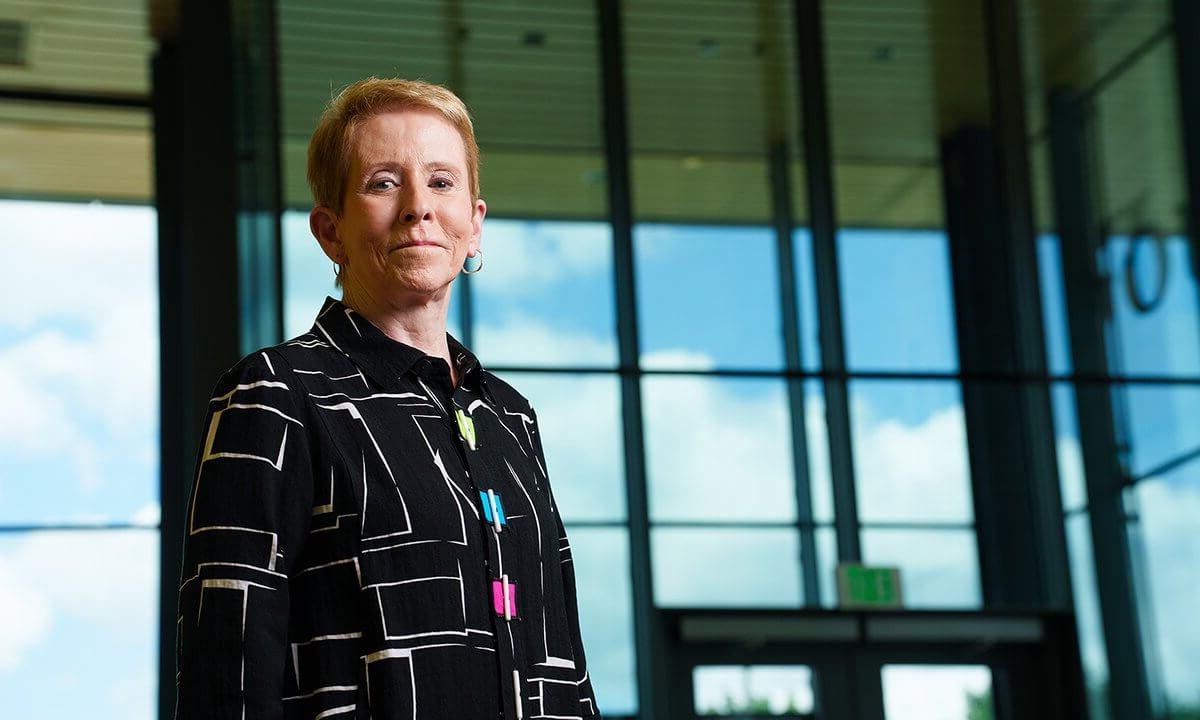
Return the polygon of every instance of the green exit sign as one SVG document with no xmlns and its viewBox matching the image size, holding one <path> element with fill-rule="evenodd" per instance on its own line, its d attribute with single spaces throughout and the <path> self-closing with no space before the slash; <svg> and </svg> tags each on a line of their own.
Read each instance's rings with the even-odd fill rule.
<svg viewBox="0 0 1200 720">
<path fill-rule="evenodd" d="M 874 567 L 857 564 L 839 564 L 837 568 L 837 581 L 839 605 L 844 608 L 899 608 L 903 607 L 899 569 L 894 567 Z"/>
</svg>

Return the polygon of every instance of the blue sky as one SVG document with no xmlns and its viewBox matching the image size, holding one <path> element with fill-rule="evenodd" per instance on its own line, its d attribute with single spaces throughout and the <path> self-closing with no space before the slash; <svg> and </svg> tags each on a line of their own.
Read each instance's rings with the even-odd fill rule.
<svg viewBox="0 0 1200 720">
<path fill-rule="evenodd" d="M 0 383 L 11 401 L 0 423 L 0 523 L 100 521 L 157 522 L 157 306 L 153 211 L 147 208 L 0 201 L 6 248 L 14 267 L 55 269 L 11 276 L 0 320 Z M 22 717 L 72 716 L 70 683 L 87 683 L 90 717 L 149 717 L 153 699 L 157 536 L 152 529 L 114 533 L 32 533 L 0 536 L 0 614 L 30 620 L 0 627 L 0 696 Z M 647 464 L 655 519 L 792 519 L 786 393 L 778 378 L 646 377 L 645 381 Z M 644 367 L 779 369 L 782 351 L 774 237 L 764 228 L 638 226 L 634 247 Z M 610 235 L 604 224 L 486 220 L 484 230 L 485 271 L 474 277 L 475 349 L 485 365 L 613 367 L 617 360 Z M 850 392 L 863 519 L 971 522 L 961 398 L 955 383 L 943 381 L 854 381 Z M 844 231 L 838 237 L 848 362 L 858 370 L 954 371 L 957 365 L 946 240 L 939 232 Z M 532 399 L 542 421 L 556 494 L 567 520 L 624 521 L 619 394 L 614 375 L 565 376 L 510 372 L 505 376 Z M 573 528 L 589 660 L 604 711 L 615 714 L 633 708 L 632 634 L 628 598 L 628 541 L 618 528 Z M 685 530 L 657 530 L 655 591 L 663 604 L 796 605 L 802 593 L 792 551 L 780 553 L 776 541 L 795 542 L 789 531 L 731 530 L 712 549 L 741 559 L 747 582 L 716 587 L 687 571 Z M 1200 375 L 1200 320 L 1183 242 L 1172 242 L 1163 302 L 1153 314 L 1137 314 L 1124 299 L 1124 276 L 1114 272 L 1114 342 L 1129 372 Z M 1148 522 L 1144 541 L 1155 559 L 1147 574 L 1154 621 L 1164 628 L 1185 617 L 1179 602 L 1200 552 L 1179 517 L 1200 507 L 1197 473 L 1190 467 L 1148 484 L 1135 498 Z M 972 606 L 980 602 L 971 533 L 930 529 L 900 535 L 874 530 L 863 539 L 868 560 L 902 565 L 914 604 Z M 1196 389 L 1144 388 L 1126 392 L 1135 468 L 1146 469 L 1197 444 Z M 309 234 L 304 213 L 285 214 L 286 335 L 305 332 L 326 294 L 337 296 L 330 266 Z M 1040 242 L 1050 364 L 1056 372 L 1069 369 L 1052 237 Z M 807 232 L 795 235 L 804 366 L 816 365 L 814 294 Z M 1199 692 L 1194 682 L 1170 669 L 1200 663 L 1200 631 L 1164 634 L 1160 646 L 1169 685 L 1178 693 Z M 822 398 L 816 392 L 805 401 L 817 507 L 829 506 Z M 1069 391 L 1055 390 L 1057 431 L 1064 486 L 1082 485 Z M 85 577 L 100 602 L 90 610 L 60 577 Z M 1129 247 L 1117 241 L 1108 260 L 1119 270 Z M 70 552 L 85 536 L 94 554 Z M 622 602 L 600 603 L 611 587 Z M 733 503 L 727 486 L 735 478 L 740 492 Z M 62 231 L 46 240 L 49 218 Z M 1100 673 L 1103 659 L 1086 656 L 1085 660 Z M 566 402 L 567 386 L 584 400 Z M 453 307 L 449 331 L 460 336 Z"/>
</svg>

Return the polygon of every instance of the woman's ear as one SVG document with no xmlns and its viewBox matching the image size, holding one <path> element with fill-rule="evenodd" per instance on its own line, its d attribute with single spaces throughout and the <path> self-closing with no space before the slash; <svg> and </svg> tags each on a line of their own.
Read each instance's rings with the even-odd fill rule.
<svg viewBox="0 0 1200 720">
<path fill-rule="evenodd" d="M 326 206 L 318 205 L 313 208 L 310 214 L 309 223 L 311 232 L 318 241 L 323 251 L 331 261 L 337 264 L 346 264 L 347 260 L 345 249 L 336 231 L 337 227 L 337 218 L 334 212 Z"/>
<path fill-rule="evenodd" d="M 472 251 L 478 249 L 480 242 L 483 221 L 487 210 L 487 204 L 481 197 L 475 201 L 472 220 L 472 232 L 471 241 L 468 246 Z"/>
</svg>

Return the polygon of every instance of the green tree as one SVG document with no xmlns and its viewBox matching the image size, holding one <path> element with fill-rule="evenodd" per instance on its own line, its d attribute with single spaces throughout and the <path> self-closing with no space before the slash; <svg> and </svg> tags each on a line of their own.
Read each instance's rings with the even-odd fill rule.
<svg viewBox="0 0 1200 720">
<path fill-rule="evenodd" d="M 989 687 L 986 691 L 978 695 L 968 692 L 967 696 L 968 706 L 967 720 L 994 720 L 993 701 L 991 688 Z"/>
</svg>

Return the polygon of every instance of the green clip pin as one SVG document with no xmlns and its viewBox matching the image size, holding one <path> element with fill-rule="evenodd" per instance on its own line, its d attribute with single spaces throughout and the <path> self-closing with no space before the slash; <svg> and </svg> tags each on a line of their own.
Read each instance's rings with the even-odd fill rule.
<svg viewBox="0 0 1200 720">
<path fill-rule="evenodd" d="M 461 409 L 456 409 L 456 413 L 458 425 L 461 435 L 467 442 L 471 450 L 476 449 L 476 437 L 473 419 Z"/>
</svg>

